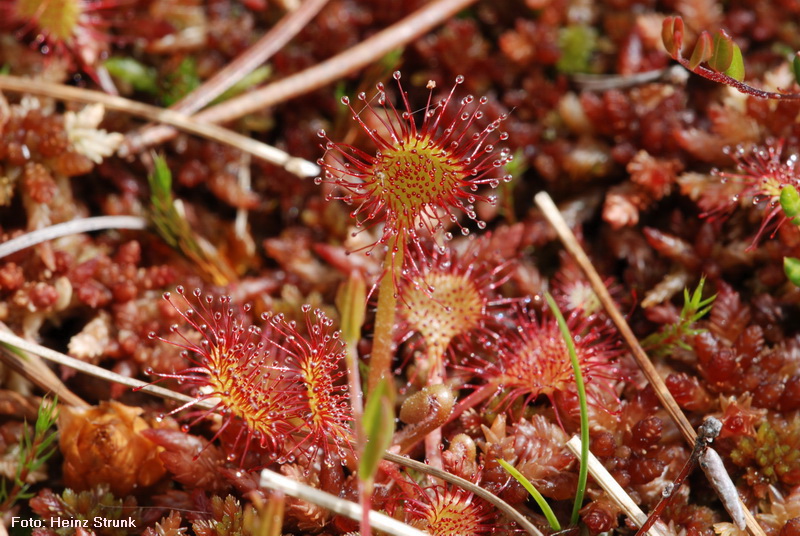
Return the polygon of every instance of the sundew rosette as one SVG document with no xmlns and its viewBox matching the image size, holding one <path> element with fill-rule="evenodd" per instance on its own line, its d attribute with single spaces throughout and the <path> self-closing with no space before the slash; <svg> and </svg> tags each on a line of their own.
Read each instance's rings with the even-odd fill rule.
<svg viewBox="0 0 800 536">
<path fill-rule="evenodd" d="M 497 187 L 501 180 L 510 180 L 510 175 L 503 176 L 501 170 L 512 158 L 508 149 L 498 149 L 494 144 L 508 139 L 507 133 L 498 130 L 506 116 L 502 115 L 485 126 L 477 127 L 483 118 L 487 97 L 476 99 L 471 95 L 458 100 L 454 98 L 455 90 L 465 79 L 459 75 L 446 98 L 433 102 L 433 83 L 429 83 L 430 92 L 425 109 L 415 114 L 400 81 L 400 72 L 394 72 L 403 106 L 399 110 L 389 99 L 383 84 L 377 84 L 377 107 L 363 92 L 357 96 L 364 108 L 357 111 L 346 96 L 341 100 L 350 109 L 353 117 L 377 147 L 373 155 L 349 144 L 332 142 L 323 130 L 318 133 L 325 141 L 326 155 L 318 162 L 325 172 L 316 182 L 334 184 L 340 191 L 329 196 L 353 205 L 351 216 L 357 220 L 357 226 L 367 228 L 383 223 L 378 240 L 366 247 L 368 254 L 378 244 L 404 246 L 410 243 L 418 248 L 423 235 L 432 235 L 442 247 L 439 231 L 446 240 L 452 235 L 444 229 L 452 223 L 465 235 L 470 232 L 458 218 L 463 213 L 481 229 L 486 223 L 479 220 L 475 208 L 477 202 L 495 203 L 495 197 L 478 193 L 482 186 Z M 423 118 L 419 126 L 415 120 L 415 115 Z"/>
<path fill-rule="evenodd" d="M 343 362 L 346 349 L 330 319 L 320 310 L 303 307 L 304 327 L 279 315 L 262 315 L 263 327 L 251 325 L 248 320 L 249 306 L 238 308 L 231 306 L 230 296 L 217 297 L 194 290 L 192 299 L 187 298 L 181 286 L 176 291 L 186 307 L 179 307 L 168 292 L 164 297 L 202 339 L 185 335 L 177 325 L 170 328 L 177 340 L 167 340 L 154 334 L 150 336 L 179 347 L 190 366 L 183 370 L 159 375 L 162 379 L 171 378 L 179 380 L 195 398 L 172 413 L 194 406 L 203 401 L 214 404 L 211 410 L 197 410 L 195 420 L 183 426 L 184 431 L 214 412 L 222 415 L 222 422 L 212 439 L 217 439 L 235 422 L 243 423 L 233 441 L 231 461 L 243 450 L 242 461 L 254 442 L 279 463 L 293 460 L 301 454 L 313 459 L 320 452 L 327 463 L 346 457 L 350 451 L 352 413 L 346 385 L 338 381 L 344 375 Z"/>
</svg>

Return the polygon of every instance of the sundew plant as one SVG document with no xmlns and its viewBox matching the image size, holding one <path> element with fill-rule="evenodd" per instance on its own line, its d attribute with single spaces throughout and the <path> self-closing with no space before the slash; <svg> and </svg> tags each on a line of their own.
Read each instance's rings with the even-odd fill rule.
<svg viewBox="0 0 800 536">
<path fill-rule="evenodd" d="M 0 0 L 0 523 L 8 534 L 62 535 L 66 524 L 99 517 L 113 526 L 91 528 L 96 536 L 285 534 L 319 536 L 419 535 L 632 534 L 643 525 L 659 533 L 717 536 L 800 534 L 800 324 L 800 128 L 799 6 L 787 1 L 674 3 L 532 0 L 279 0 Z M 702 422 L 721 423 L 713 442 L 695 439 Z M 691 467 L 713 464 L 710 481 Z"/>
</svg>

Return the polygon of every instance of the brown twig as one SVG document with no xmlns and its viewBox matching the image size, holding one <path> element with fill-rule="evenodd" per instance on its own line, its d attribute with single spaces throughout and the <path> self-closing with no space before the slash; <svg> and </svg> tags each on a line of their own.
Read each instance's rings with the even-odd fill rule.
<svg viewBox="0 0 800 536">
<path fill-rule="evenodd" d="M 625 491 L 597 458 L 589 451 L 588 466 L 589 472 L 596 482 L 621 509 L 629 519 L 641 527 L 647 522 L 648 517 Z M 670 534 L 663 522 L 655 521 L 656 525 L 647 529 L 648 536 L 665 536 Z M 574 436 L 566 443 L 569 450 L 578 458 L 581 454 L 581 441 L 579 436 Z"/>
<path fill-rule="evenodd" d="M 603 306 L 629 347 L 638 365 L 654 389 L 660 401 L 677 425 L 689 445 L 695 446 L 697 435 L 660 376 L 617 306 L 592 263 L 551 198 L 546 192 L 539 192 L 534 198 L 536 203 L 555 230 L 564 246 L 583 271 Z M 747 527 L 754 536 L 765 536 L 764 532 L 745 505 L 744 510 L 747 521 Z"/>
<path fill-rule="evenodd" d="M 622 314 L 617 307 L 611 296 L 589 258 L 580 245 L 550 196 L 545 192 L 540 192 L 535 197 L 535 201 L 547 219 L 556 231 L 564 246 L 576 261 L 584 272 L 602 304 L 631 350 L 634 357 L 642 371 L 655 390 L 658 397 L 662 404 L 678 426 L 688 444 L 694 445 L 696 438 L 696 434 L 693 428 L 674 399 Z"/>
<path fill-rule="evenodd" d="M 0 75 L 0 90 L 4 90 L 70 101 L 89 103 L 99 103 L 107 108 L 116 110 L 152 121 L 166 123 L 187 132 L 240 149 L 268 162 L 280 166 L 301 177 L 319 176 L 320 170 L 317 165 L 309 161 L 292 156 L 276 148 L 221 127 L 203 123 L 187 115 L 104 93 L 32 79 L 7 75 Z"/>
<path fill-rule="evenodd" d="M 295 10 L 289 13 L 277 23 L 252 46 L 224 68 L 182 99 L 169 108 L 174 111 L 190 115 L 199 110 L 229 89 L 244 77 L 269 59 L 304 28 L 317 13 L 327 4 L 329 0 L 306 0 Z M 121 154 L 133 154 L 174 136 L 176 132 L 174 128 L 163 125 L 149 125 L 137 131 L 129 133 L 124 146 L 120 150 Z"/>
<path fill-rule="evenodd" d="M 407 17 L 345 51 L 314 66 L 257 90 L 229 100 L 206 110 L 194 116 L 199 122 L 218 123 L 233 120 L 248 114 L 304 94 L 328 84 L 373 62 L 391 51 L 412 41 L 453 15 L 472 4 L 476 0 L 434 0 Z"/>
<path fill-rule="evenodd" d="M 0 361 L 44 391 L 57 395 L 62 403 L 78 407 L 88 407 L 89 405 L 64 385 L 55 373 L 42 362 L 39 356 L 32 353 L 13 349 L 6 346 L 0 346 Z M 8 327 L 2 326 L 3 331 Z"/>
<path fill-rule="evenodd" d="M 195 400 L 194 398 L 160 387 L 115 373 L 98 366 L 92 365 L 24 339 L 8 331 L 0 330 L 0 342 L 13 347 L 36 355 L 48 360 L 71 368 L 78 371 L 112 382 L 118 383 L 167 399 L 173 400 L 184 404 Z M 200 401 L 196 405 L 203 408 L 211 409 L 215 406 Z M 62 394 L 58 393 L 62 401 L 64 401 Z M 86 404 L 82 400 L 78 399 L 81 403 Z"/>
</svg>

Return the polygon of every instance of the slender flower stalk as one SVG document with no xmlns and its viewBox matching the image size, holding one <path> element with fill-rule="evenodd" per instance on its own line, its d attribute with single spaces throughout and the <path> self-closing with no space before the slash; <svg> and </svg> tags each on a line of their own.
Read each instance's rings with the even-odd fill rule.
<svg viewBox="0 0 800 536">
<path fill-rule="evenodd" d="M 458 219 L 462 212 L 484 229 L 485 223 L 478 220 L 474 205 L 480 201 L 494 203 L 496 198 L 478 193 L 480 186 L 497 187 L 501 179 L 493 175 L 512 159 L 508 149 L 497 151 L 493 143 L 507 139 L 507 134 L 498 131 L 505 114 L 478 131 L 474 126 L 485 116 L 482 108 L 488 101 L 484 96 L 475 103 L 474 97 L 468 96 L 456 102 L 454 95 L 456 88 L 465 79 L 460 75 L 447 97 L 433 102 L 434 83 L 427 84 L 431 91 L 419 127 L 413 119 L 414 112 L 400 82 L 400 72 L 394 72 L 403 104 L 400 110 L 389 101 L 383 84 L 378 84 L 377 109 L 363 92 L 357 98 L 365 105 L 361 111 L 355 111 L 348 97 L 341 99 L 376 147 L 373 155 L 350 145 L 333 143 L 322 130 L 318 133 L 325 141 L 326 156 L 318 161 L 325 173 L 316 182 L 334 184 L 343 194 L 332 194 L 329 198 L 342 200 L 355 207 L 351 214 L 361 229 L 383 224 L 380 239 L 365 248 L 369 255 L 378 244 L 388 247 L 379 294 L 374 344 L 367 387 L 372 391 L 382 378 L 391 376 L 392 342 L 400 276 L 406 264 L 405 255 L 410 247 L 420 249 L 420 241 L 426 236 L 432 236 L 440 249 L 444 248 L 442 239 L 452 238 L 446 226 L 455 224 L 465 236 L 469 231 Z"/>
</svg>

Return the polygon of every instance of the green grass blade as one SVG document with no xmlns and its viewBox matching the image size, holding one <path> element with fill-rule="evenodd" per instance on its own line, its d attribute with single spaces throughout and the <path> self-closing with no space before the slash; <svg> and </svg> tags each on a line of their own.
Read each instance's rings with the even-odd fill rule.
<svg viewBox="0 0 800 536">
<path fill-rule="evenodd" d="M 558 531 L 561 527 L 554 513 L 544 498 L 541 494 L 526 477 L 510 464 L 503 459 L 497 458 L 497 462 L 513 477 L 527 490 L 537 503 L 542 511 L 552 529 Z"/>
<path fill-rule="evenodd" d="M 545 293 L 545 298 L 558 323 L 559 328 L 567 346 L 575 378 L 576 388 L 578 393 L 580 409 L 581 455 L 577 490 L 571 518 L 571 525 L 577 525 L 580 509 L 583 501 L 588 475 L 589 434 L 588 411 L 585 387 L 572 335 L 563 316 L 553 298 L 549 293 Z"/>
</svg>

